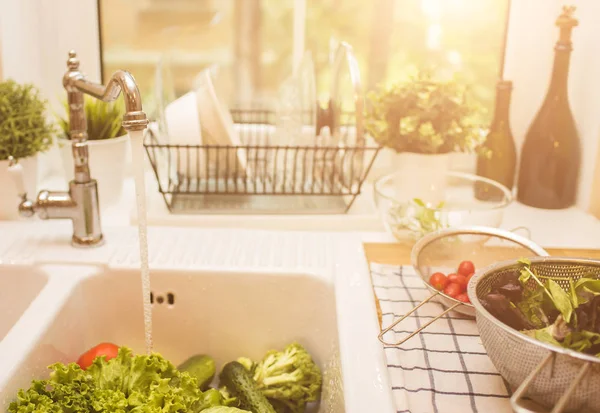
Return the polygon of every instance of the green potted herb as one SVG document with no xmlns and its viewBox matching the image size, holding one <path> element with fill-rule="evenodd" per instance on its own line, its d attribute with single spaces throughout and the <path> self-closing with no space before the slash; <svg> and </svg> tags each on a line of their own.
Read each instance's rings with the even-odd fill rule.
<svg viewBox="0 0 600 413">
<path fill-rule="evenodd" d="M 23 167 L 25 186 L 28 192 L 35 193 L 37 181 L 37 154 L 48 150 L 53 140 L 54 128 L 46 116 L 47 102 L 41 98 L 38 89 L 30 84 L 20 84 L 12 80 L 0 82 L 0 219 L 16 219 L 18 215 L 18 201 L 16 189 L 8 171 L 9 157 L 16 159 Z"/>
<path fill-rule="evenodd" d="M 115 102 L 107 103 L 97 99 L 85 96 L 84 107 L 87 125 L 90 170 L 93 178 L 98 181 L 100 199 L 103 207 L 111 205 L 119 201 L 121 196 L 128 162 L 129 145 L 127 132 L 122 128 L 122 122 L 125 111 L 123 101 L 119 99 Z M 69 133 L 70 126 L 68 117 L 59 118 L 59 124 L 63 133 L 63 140 L 61 148 L 61 153 L 66 176 L 68 180 L 73 179 L 74 169 Z M 68 105 L 64 108 L 68 114 Z"/>
<path fill-rule="evenodd" d="M 481 119 L 482 109 L 476 102 L 469 99 L 466 86 L 455 81 L 434 81 L 427 72 L 420 72 L 408 82 L 394 84 L 380 88 L 368 94 L 367 110 L 365 117 L 365 129 L 374 140 L 383 147 L 381 158 L 377 160 L 380 164 L 386 163 L 391 172 L 401 166 L 408 171 L 416 167 L 429 169 L 432 173 L 442 173 L 447 170 L 449 163 L 449 154 L 453 152 L 471 152 L 477 150 L 485 139 L 485 132 L 481 127 Z"/>
</svg>

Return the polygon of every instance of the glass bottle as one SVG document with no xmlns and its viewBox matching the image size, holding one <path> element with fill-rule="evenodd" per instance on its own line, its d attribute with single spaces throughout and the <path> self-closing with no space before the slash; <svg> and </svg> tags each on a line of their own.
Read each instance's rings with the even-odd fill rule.
<svg viewBox="0 0 600 413">
<path fill-rule="evenodd" d="M 565 209 L 575 204 L 580 163 L 580 142 L 568 100 L 568 76 L 570 56 L 572 48 L 571 37 L 572 29 L 579 23 L 572 16 L 575 7 L 565 7 L 556 23 L 560 30 L 560 36 L 555 48 L 555 57 L 551 82 L 545 99 L 528 131 L 523 145 L 519 173 L 517 198 L 521 203 L 534 207 L 548 209 Z"/>
<path fill-rule="evenodd" d="M 516 163 L 516 148 L 510 126 L 509 117 L 509 109 L 513 82 L 502 80 L 497 85 L 495 111 L 486 140 L 484 147 L 487 154 L 478 156 L 477 165 L 477 175 L 485 177 L 501 183 L 511 190 L 514 186 Z M 475 189 L 475 195 L 479 200 L 490 201 L 502 200 L 504 194 L 487 183 L 477 182 Z"/>
</svg>

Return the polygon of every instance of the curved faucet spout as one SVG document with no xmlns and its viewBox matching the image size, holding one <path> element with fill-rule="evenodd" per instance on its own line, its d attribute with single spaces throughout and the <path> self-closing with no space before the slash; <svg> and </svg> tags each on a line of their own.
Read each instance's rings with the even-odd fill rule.
<svg viewBox="0 0 600 413">
<path fill-rule="evenodd" d="M 98 99 L 108 102 L 116 100 L 122 90 L 127 112 L 137 112 L 142 111 L 142 103 L 140 93 L 133 77 L 128 71 L 118 70 L 114 72 L 106 86 L 88 81 L 84 77 L 74 80 L 73 85 L 82 92 L 90 95 Z"/>
<path fill-rule="evenodd" d="M 88 81 L 79 70 L 79 63 L 75 51 L 69 51 L 69 58 L 67 62 L 68 70 L 63 79 L 63 83 L 66 90 L 71 93 L 81 93 L 86 94 L 106 102 L 115 101 L 122 92 L 126 110 L 123 120 L 123 127 L 129 131 L 142 130 L 147 126 L 148 122 L 146 115 L 142 109 L 142 99 L 137 85 L 134 78 L 129 72 L 122 70 L 118 70 L 114 72 L 106 86 Z M 77 106 L 77 110 L 82 111 L 82 107 Z"/>
</svg>

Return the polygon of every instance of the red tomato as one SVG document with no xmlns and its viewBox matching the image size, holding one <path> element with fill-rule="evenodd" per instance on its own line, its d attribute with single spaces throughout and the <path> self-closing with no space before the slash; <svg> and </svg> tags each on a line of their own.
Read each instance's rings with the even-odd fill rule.
<svg viewBox="0 0 600 413">
<path fill-rule="evenodd" d="M 97 357 L 101 356 L 105 356 L 106 361 L 116 357 L 118 353 L 119 347 L 114 344 L 110 343 L 101 343 L 82 354 L 76 363 L 85 371 L 93 362 Z"/>
<path fill-rule="evenodd" d="M 462 275 L 466 277 L 474 273 L 475 272 L 475 268 L 474 264 L 470 261 L 463 261 L 459 264 L 457 272 Z"/>
<path fill-rule="evenodd" d="M 460 274 L 450 274 L 449 276 L 448 274 L 448 279 L 449 283 L 453 283 L 458 284 L 461 288 L 461 292 L 465 292 L 468 281 L 466 277 Z"/>
<path fill-rule="evenodd" d="M 455 298 L 459 295 L 460 295 L 462 291 L 462 287 L 458 284 L 454 283 L 451 283 L 446 286 L 444 290 L 443 290 L 445 294 L 451 297 Z"/>
<path fill-rule="evenodd" d="M 448 279 L 447 278 L 443 273 L 437 272 L 433 274 L 432 274 L 429 280 L 430 285 L 431 285 L 438 290 L 442 290 L 446 287 L 448 283 Z"/>
<path fill-rule="evenodd" d="M 462 293 L 458 295 L 455 298 L 459 301 L 466 303 L 470 303 L 470 300 L 467 294 L 466 293 Z"/>
<path fill-rule="evenodd" d="M 468 284 L 475 274 L 474 273 L 470 275 L 467 277 L 467 284 Z"/>
</svg>

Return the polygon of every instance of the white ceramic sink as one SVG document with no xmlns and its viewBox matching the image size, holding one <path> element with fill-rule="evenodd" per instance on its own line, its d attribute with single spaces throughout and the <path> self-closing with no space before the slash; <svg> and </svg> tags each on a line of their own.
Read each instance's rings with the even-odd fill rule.
<svg viewBox="0 0 600 413">
<path fill-rule="evenodd" d="M 42 289 L 47 282 L 47 275 L 38 268 L 31 266 L 16 266 L 0 265 L 0 342 L 3 339 L 13 326 L 20 318 L 23 313 Z"/>
<path fill-rule="evenodd" d="M 284 255 L 274 254 L 281 262 L 278 268 L 203 266 L 190 265 L 197 254 L 197 240 L 177 238 L 162 234 L 161 245 L 179 245 L 176 258 L 151 263 L 154 349 L 176 364 L 193 354 L 204 353 L 214 356 L 219 366 L 242 355 L 258 359 L 268 350 L 280 348 L 293 341 L 301 342 L 312 354 L 324 373 L 323 393 L 319 413 L 394 412 L 382 350 L 377 339 L 377 321 L 370 283 L 360 245 L 343 241 L 327 251 L 340 256 L 329 265 L 302 269 L 286 267 Z M 48 263 L 30 267 L 27 273 L 46 275 L 48 281 L 0 344 L 0 406 L 7 406 L 20 387 L 28 387 L 31 379 L 47 377 L 47 366 L 57 361 L 74 362 L 82 352 L 100 342 L 109 341 L 130 347 L 137 352 L 144 352 L 144 337 L 139 270 L 123 257 L 121 245 L 113 255 L 113 262 L 92 264 L 80 262 L 85 259 L 95 261 L 83 253 L 77 256 L 78 263 Z M 307 255 L 314 240 L 305 240 L 296 245 L 278 235 L 269 243 L 263 232 L 260 246 L 273 254 L 275 245 L 283 244 L 297 256 Z M 213 251 L 219 251 L 219 242 L 236 252 L 238 258 L 245 252 L 252 256 L 249 245 L 242 245 L 241 237 L 212 237 Z M 157 251 L 163 247 L 150 245 L 150 252 Z M 182 250 L 184 245 L 191 245 L 190 254 Z M 173 256 L 176 252 L 163 251 L 165 257 Z M 73 250 L 65 246 L 66 251 L 72 254 Z M 16 265 L 15 270 L 25 271 Z"/>
</svg>

